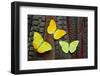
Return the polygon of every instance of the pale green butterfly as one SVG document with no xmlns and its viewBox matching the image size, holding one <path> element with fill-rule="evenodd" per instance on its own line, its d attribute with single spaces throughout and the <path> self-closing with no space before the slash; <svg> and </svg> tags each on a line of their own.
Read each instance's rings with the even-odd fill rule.
<svg viewBox="0 0 100 76">
<path fill-rule="evenodd" d="M 79 43 L 79 41 L 77 40 L 72 41 L 70 44 L 66 41 L 64 41 L 60 40 L 59 43 L 61 47 L 63 52 L 66 53 L 71 52 L 69 53 L 74 53 L 76 50 Z"/>
</svg>

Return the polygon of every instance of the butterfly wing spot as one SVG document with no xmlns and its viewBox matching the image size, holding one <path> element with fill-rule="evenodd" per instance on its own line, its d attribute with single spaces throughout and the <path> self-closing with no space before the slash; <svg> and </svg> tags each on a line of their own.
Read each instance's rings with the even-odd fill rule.
<svg viewBox="0 0 100 76">
<path fill-rule="evenodd" d="M 53 18 L 52 20 L 51 18 L 49 25 L 47 29 L 47 31 L 49 34 L 53 34 L 55 31 L 57 27 L 56 28 L 56 23 Z"/>
<path fill-rule="evenodd" d="M 54 34 L 54 38 L 55 40 L 59 39 L 65 35 L 67 33 L 63 30 L 59 29 L 58 28 Z"/>
<path fill-rule="evenodd" d="M 64 41 L 60 40 L 62 41 L 59 41 L 60 47 L 61 45 L 62 50 L 64 53 L 68 53 L 69 49 L 69 45 L 68 42 Z"/>
<path fill-rule="evenodd" d="M 77 40 L 73 41 L 70 43 L 70 53 L 74 53 L 76 50 L 79 43 L 79 41 Z"/>
<path fill-rule="evenodd" d="M 37 49 L 38 53 L 44 53 L 48 51 L 52 50 L 52 46 L 47 42 L 43 42 L 43 44 Z"/>
</svg>

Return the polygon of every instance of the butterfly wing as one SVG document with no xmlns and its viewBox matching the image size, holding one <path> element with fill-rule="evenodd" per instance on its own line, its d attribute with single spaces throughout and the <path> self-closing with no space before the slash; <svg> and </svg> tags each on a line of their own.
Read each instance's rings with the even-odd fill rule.
<svg viewBox="0 0 100 76">
<path fill-rule="evenodd" d="M 64 41 L 59 41 L 60 47 L 61 45 L 62 50 L 64 53 L 68 53 L 69 49 L 69 45 L 68 42 Z"/>
<path fill-rule="evenodd" d="M 43 42 L 39 48 L 37 49 L 38 53 L 43 53 L 51 50 L 52 48 L 52 46 L 47 42 Z"/>
<path fill-rule="evenodd" d="M 70 43 L 70 52 L 73 53 L 75 52 L 79 43 L 79 41 L 77 40 L 73 41 Z"/>
<path fill-rule="evenodd" d="M 56 23 L 53 18 L 52 20 L 51 18 L 49 25 L 47 29 L 47 31 L 49 34 L 53 34 L 55 31 L 57 27 L 56 28 Z"/>
<path fill-rule="evenodd" d="M 43 39 L 41 35 L 37 32 L 34 32 L 33 40 L 32 44 L 35 49 L 39 49 L 38 48 L 43 41 Z"/>
<path fill-rule="evenodd" d="M 59 29 L 58 28 L 54 34 L 54 39 L 57 39 L 55 40 L 59 39 L 65 35 L 67 33 L 63 30 Z"/>
</svg>

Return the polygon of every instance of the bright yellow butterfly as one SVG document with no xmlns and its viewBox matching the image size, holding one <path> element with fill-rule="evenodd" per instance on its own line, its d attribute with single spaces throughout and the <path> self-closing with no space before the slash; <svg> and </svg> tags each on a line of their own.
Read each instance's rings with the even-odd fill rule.
<svg viewBox="0 0 100 76">
<path fill-rule="evenodd" d="M 51 19 L 49 25 L 47 29 L 47 32 L 50 34 L 55 34 L 53 35 L 54 39 L 57 39 L 55 40 L 59 39 L 65 35 L 67 33 L 65 31 L 61 29 L 57 29 L 57 27 L 55 26 L 57 26 L 55 21 L 53 20 L 55 19 Z"/>
<path fill-rule="evenodd" d="M 79 41 L 77 40 L 73 41 L 69 44 L 67 41 L 59 41 L 59 43 L 61 47 L 63 52 L 66 53 L 71 52 L 69 53 L 74 53 L 76 50 L 79 43 Z"/>
<path fill-rule="evenodd" d="M 44 41 L 42 37 L 38 32 L 34 32 L 33 41 L 32 43 L 34 48 L 36 49 L 38 53 L 44 53 L 51 50 L 52 48 L 52 47 L 48 42 Z"/>
</svg>

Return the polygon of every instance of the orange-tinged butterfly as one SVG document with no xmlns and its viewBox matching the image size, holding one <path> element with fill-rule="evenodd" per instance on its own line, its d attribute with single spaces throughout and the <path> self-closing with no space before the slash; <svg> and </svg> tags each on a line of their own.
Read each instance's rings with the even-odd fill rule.
<svg viewBox="0 0 100 76">
<path fill-rule="evenodd" d="M 53 34 L 53 38 L 56 40 L 59 39 L 65 35 L 67 33 L 62 29 L 57 29 L 57 27 L 56 23 L 54 19 L 51 19 L 49 25 L 47 29 L 47 31 L 49 34 Z"/>
</svg>

